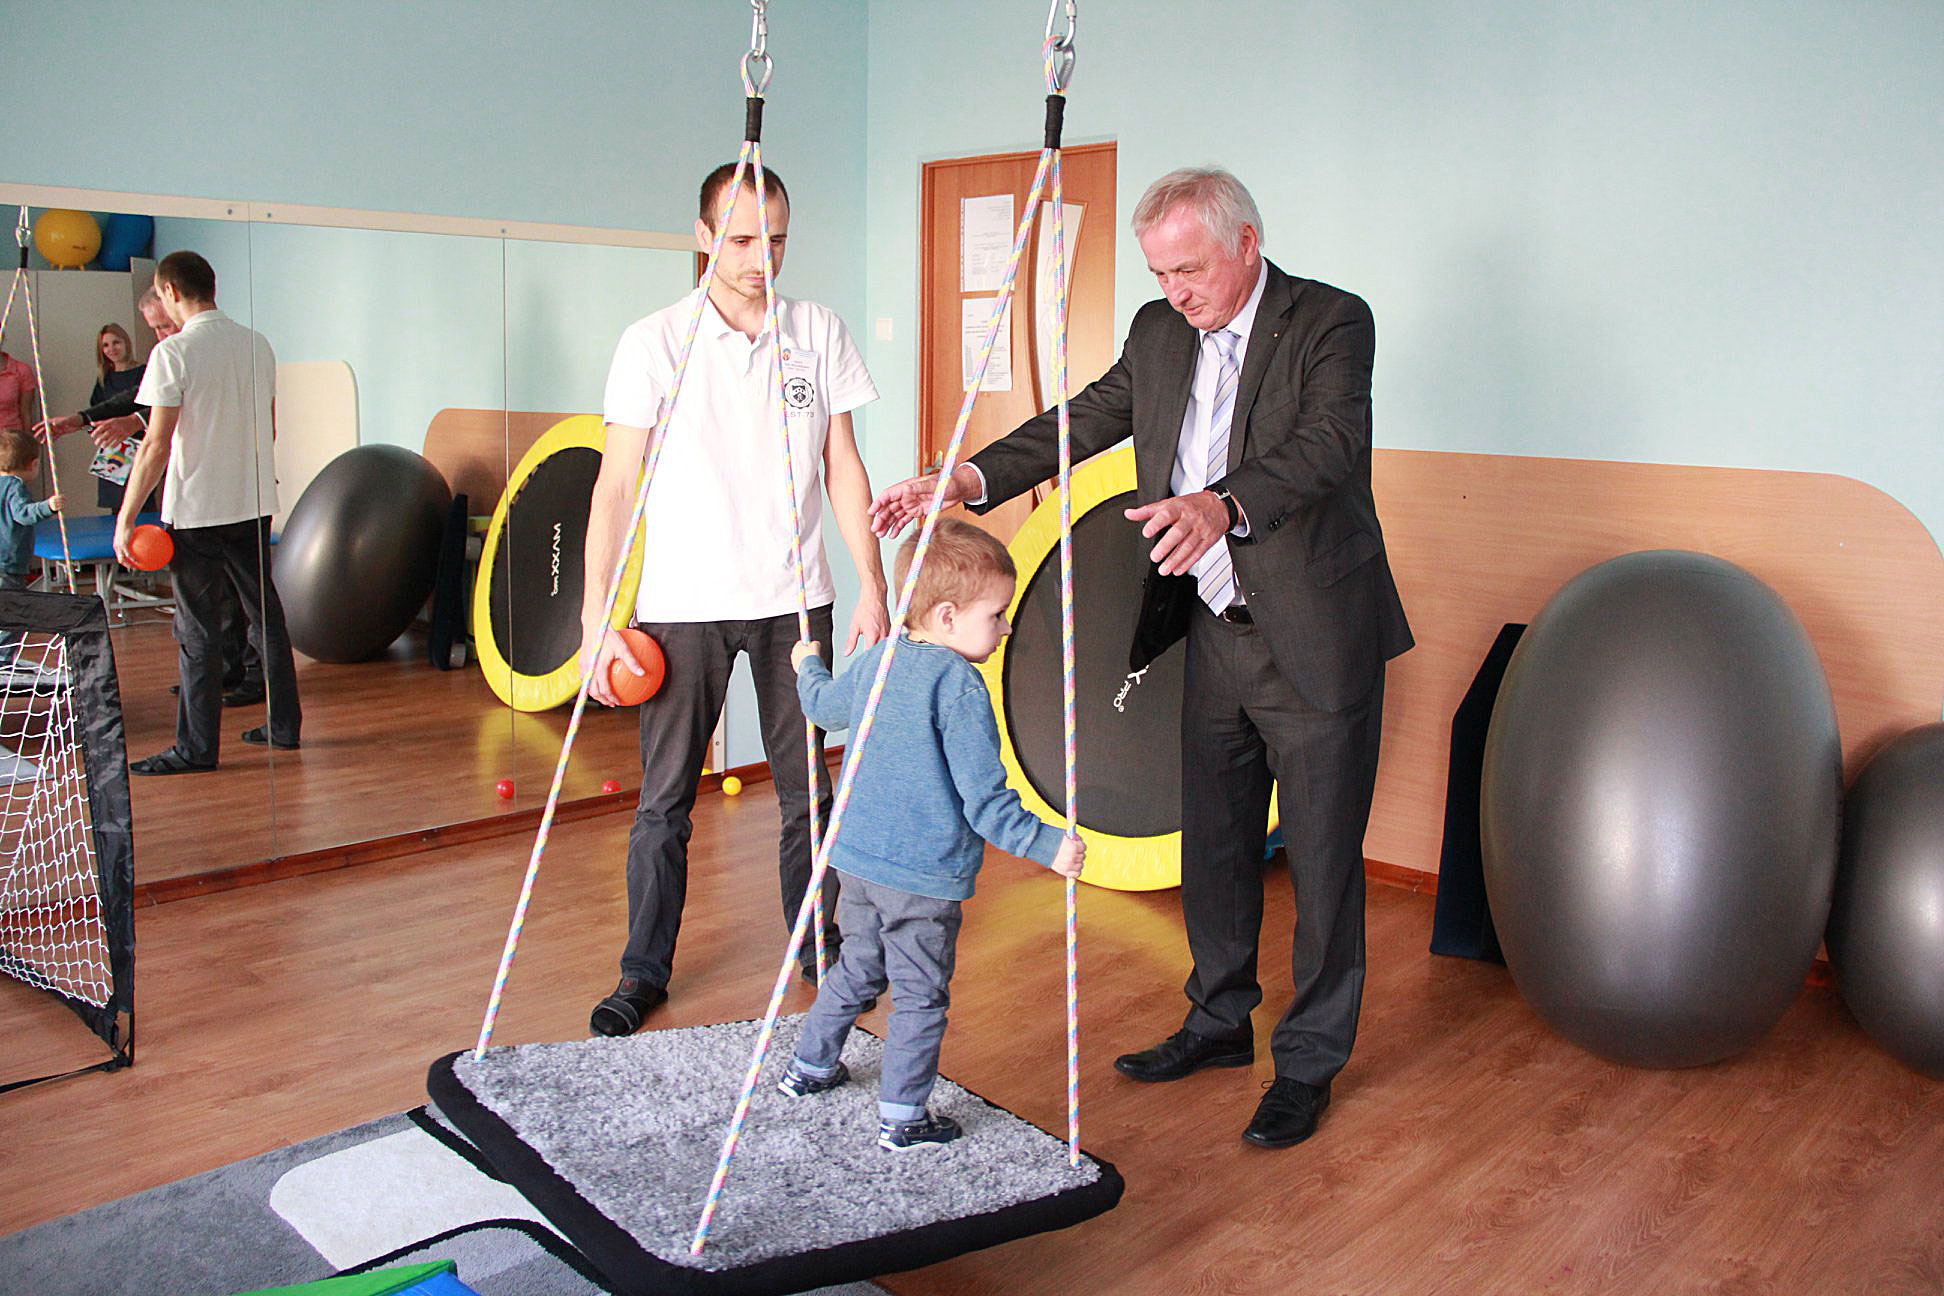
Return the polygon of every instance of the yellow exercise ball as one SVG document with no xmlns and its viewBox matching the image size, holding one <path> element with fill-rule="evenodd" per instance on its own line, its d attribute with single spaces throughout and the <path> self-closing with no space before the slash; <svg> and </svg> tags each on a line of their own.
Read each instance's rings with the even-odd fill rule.
<svg viewBox="0 0 1944 1296">
<path fill-rule="evenodd" d="M 35 222 L 33 231 L 36 248 L 51 265 L 61 269 L 81 268 L 94 258 L 101 245 L 101 229 L 94 217 L 87 212 L 69 209 L 47 209 Z"/>
</svg>

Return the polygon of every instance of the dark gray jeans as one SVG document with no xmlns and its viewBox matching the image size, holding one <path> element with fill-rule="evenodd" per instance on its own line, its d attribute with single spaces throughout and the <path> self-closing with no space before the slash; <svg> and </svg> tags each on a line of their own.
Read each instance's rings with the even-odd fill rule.
<svg viewBox="0 0 1944 1296">
<path fill-rule="evenodd" d="M 808 774 L 804 746 L 804 719 L 789 658 L 798 637 L 797 617 L 794 613 L 760 620 L 642 624 L 663 650 L 667 673 L 660 691 L 639 707 L 643 781 L 626 857 L 630 928 L 620 962 L 621 974 L 665 988 L 669 982 L 686 893 L 692 814 L 701 768 L 725 698 L 736 655 L 748 653 L 765 751 L 777 796 L 780 816 L 779 877 L 786 932 L 794 925 L 810 875 Z M 832 609 L 827 605 L 810 612 L 811 633 L 829 662 L 832 644 Z M 833 872 L 824 883 L 827 957 L 836 958 L 836 886 Z M 830 789 L 818 731 L 820 823 L 828 824 Z M 800 958 L 807 966 L 814 963 L 814 934 L 807 932 Z"/>
<path fill-rule="evenodd" d="M 879 1106 L 882 1118 L 899 1121 L 921 1120 L 937 1075 L 938 1059 L 946 1026 L 957 939 L 962 920 L 961 903 L 913 894 L 843 873 L 838 919 L 844 936 L 840 960 L 828 974 L 803 1027 L 796 1051 L 796 1061 L 807 1074 L 828 1076 L 836 1067 L 843 1045 L 863 1005 L 890 987 L 893 1006 L 883 1056 Z"/>
</svg>

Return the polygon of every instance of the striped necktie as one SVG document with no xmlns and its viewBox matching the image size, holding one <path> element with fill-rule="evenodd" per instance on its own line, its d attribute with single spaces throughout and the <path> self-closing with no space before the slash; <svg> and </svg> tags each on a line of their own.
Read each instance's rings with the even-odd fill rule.
<svg viewBox="0 0 1944 1296">
<path fill-rule="evenodd" d="M 1231 330 L 1221 329 L 1207 335 L 1218 351 L 1219 363 L 1214 393 L 1211 398 L 1208 428 L 1208 453 L 1204 486 L 1226 476 L 1230 438 L 1230 427 L 1239 374 L 1235 351 L 1241 338 Z M 1201 599 L 1214 611 L 1220 613 L 1235 601 L 1235 577 L 1225 536 L 1210 547 L 1193 569 Z"/>
</svg>

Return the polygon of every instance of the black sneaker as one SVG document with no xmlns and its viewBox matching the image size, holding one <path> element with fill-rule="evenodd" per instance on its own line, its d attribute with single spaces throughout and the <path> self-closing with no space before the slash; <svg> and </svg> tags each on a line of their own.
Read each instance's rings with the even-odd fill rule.
<svg viewBox="0 0 1944 1296">
<path fill-rule="evenodd" d="M 781 1092 L 794 1097 L 801 1097 L 829 1091 L 848 1082 L 850 1075 L 846 1066 L 839 1060 L 832 1075 L 824 1077 L 814 1076 L 800 1070 L 793 1059 L 776 1086 Z"/>
<path fill-rule="evenodd" d="M 910 1122 L 881 1120 L 877 1146 L 885 1150 L 904 1151 L 945 1144 L 955 1140 L 963 1134 L 961 1126 L 952 1118 L 933 1115 L 928 1111 L 923 1119 Z"/>
</svg>

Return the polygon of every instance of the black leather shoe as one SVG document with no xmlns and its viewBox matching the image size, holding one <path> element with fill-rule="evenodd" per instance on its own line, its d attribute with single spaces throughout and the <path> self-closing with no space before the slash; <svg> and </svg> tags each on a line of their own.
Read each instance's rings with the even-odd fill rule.
<svg viewBox="0 0 1944 1296">
<path fill-rule="evenodd" d="M 597 1004 L 590 1017 L 590 1027 L 596 1034 L 613 1037 L 629 1035 L 639 1028 L 647 1013 L 666 1001 L 667 995 L 664 988 L 633 977 L 624 977 L 619 982 L 615 991 Z"/>
<path fill-rule="evenodd" d="M 1135 1080 L 1146 1082 L 1162 1082 L 1180 1079 L 1203 1067 L 1242 1067 L 1251 1065 L 1254 1059 L 1253 1041 L 1213 1039 L 1183 1028 L 1154 1048 L 1121 1056 L 1114 1063 L 1117 1070 Z"/>
<path fill-rule="evenodd" d="M 1289 1078 L 1276 1077 L 1262 1098 L 1254 1117 L 1242 1136 L 1245 1141 L 1266 1148 L 1284 1148 L 1303 1142 L 1315 1132 L 1320 1116 L 1330 1103 L 1330 1088 L 1316 1086 Z"/>
</svg>

